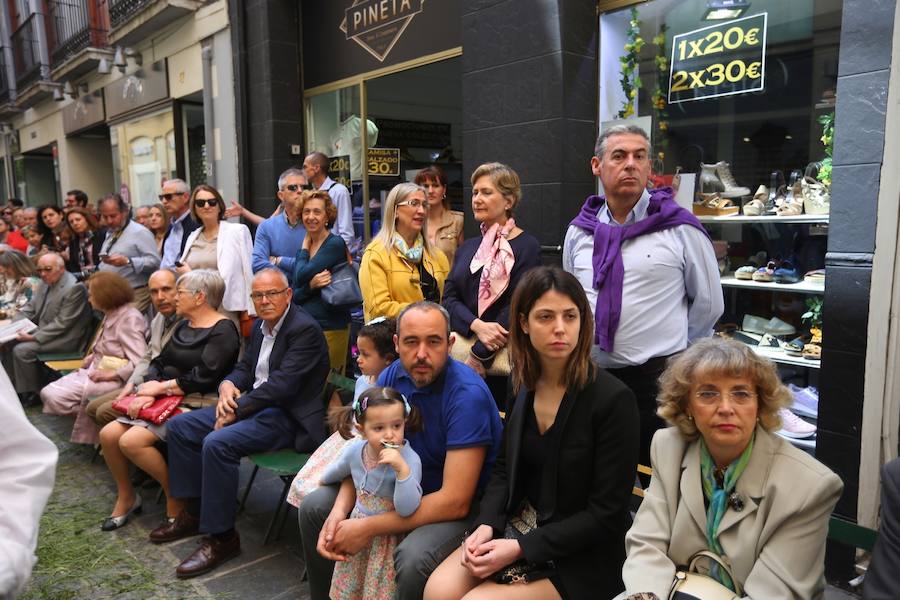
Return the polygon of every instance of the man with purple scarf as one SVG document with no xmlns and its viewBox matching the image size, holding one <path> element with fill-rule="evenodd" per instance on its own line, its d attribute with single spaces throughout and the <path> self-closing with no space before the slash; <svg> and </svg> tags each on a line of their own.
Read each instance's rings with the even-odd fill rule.
<svg viewBox="0 0 900 600">
<path fill-rule="evenodd" d="M 578 278 L 595 308 L 595 360 L 631 388 L 637 399 L 641 422 L 640 463 L 650 465 L 650 444 L 654 431 L 666 425 L 656 415 L 657 380 L 665 367 L 667 358 L 685 349 L 694 340 L 709 336 L 724 307 L 716 257 L 707 232 L 693 214 L 677 205 L 671 188 L 645 189 L 650 172 L 649 137 L 639 126 L 622 124 L 608 128 L 598 137 L 591 163 L 592 173 L 600 178 L 605 196 L 589 196 L 566 233 L 562 266 Z"/>
</svg>

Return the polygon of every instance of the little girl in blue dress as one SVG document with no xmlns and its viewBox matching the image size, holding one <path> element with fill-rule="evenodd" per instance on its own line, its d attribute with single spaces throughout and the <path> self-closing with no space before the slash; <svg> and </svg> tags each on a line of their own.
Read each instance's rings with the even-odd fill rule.
<svg viewBox="0 0 900 600">
<path fill-rule="evenodd" d="M 335 418 L 342 436 L 349 438 L 354 427 L 363 437 L 349 442 L 336 462 L 332 463 L 322 475 L 321 484 L 339 484 L 348 476 L 352 476 L 357 500 L 349 518 L 361 518 L 395 510 L 403 518 L 417 511 L 421 498 L 421 460 L 404 439 L 406 429 L 413 433 L 421 428 L 421 420 L 417 409 L 411 407 L 400 393 L 390 387 L 373 387 L 365 391 L 348 407 L 341 410 Z M 332 600 L 393 600 L 396 587 L 393 554 L 401 536 L 387 534 L 374 537 L 367 547 L 335 566 L 330 594 Z"/>
</svg>

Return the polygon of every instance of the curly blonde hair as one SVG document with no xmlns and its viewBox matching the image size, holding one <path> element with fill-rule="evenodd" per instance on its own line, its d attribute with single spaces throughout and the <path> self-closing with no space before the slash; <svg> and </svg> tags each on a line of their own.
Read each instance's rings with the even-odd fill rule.
<svg viewBox="0 0 900 600">
<path fill-rule="evenodd" d="M 682 353 L 672 358 L 659 380 L 658 408 L 657 415 L 671 425 L 677 427 L 685 439 L 694 440 L 700 435 L 694 422 L 689 419 L 685 410 L 694 384 L 698 378 L 713 375 L 735 378 L 746 378 L 752 381 L 756 389 L 758 404 L 758 422 L 767 431 L 777 430 L 782 426 L 778 411 L 792 402 L 792 394 L 781 382 L 774 363 L 755 354 L 746 344 L 717 337 L 697 341 Z"/>
</svg>

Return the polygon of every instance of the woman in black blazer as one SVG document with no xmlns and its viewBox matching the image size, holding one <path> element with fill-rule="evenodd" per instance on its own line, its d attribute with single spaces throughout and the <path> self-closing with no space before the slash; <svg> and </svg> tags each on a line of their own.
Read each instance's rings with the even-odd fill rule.
<svg viewBox="0 0 900 600">
<path fill-rule="evenodd" d="M 479 598 L 590 599 L 612 597 L 624 589 L 620 573 L 625 558 L 624 535 L 629 522 L 628 509 L 638 456 L 639 420 L 634 395 L 622 382 L 591 364 L 590 355 L 594 328 L 591 309 L 581 286 L 572 275 L 554 267 L 536 267 L 524 275 L 513 296 L 510 314 L 510 348 L 517 399 L 508 419 L 503 445 L 497 458 L 471 536 L 432 573 L 425 590 L 425 600 L 458 600 L 477 587 Z M 498 582 L 509 569 L 524 564 L 527 584 L 507 585 Z"/>
</svg>

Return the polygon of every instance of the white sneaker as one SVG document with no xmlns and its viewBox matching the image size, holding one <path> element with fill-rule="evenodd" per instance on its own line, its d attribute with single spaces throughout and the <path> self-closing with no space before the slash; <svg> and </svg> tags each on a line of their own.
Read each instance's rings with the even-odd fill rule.
<svg viewBox="0 0 900 600">
<path fill-rule="evenodd" d="M 790 408 L 795 414 L 813 418 L 817 418 L 818 414 L 818 393 L 816 387 L 799 387 L 789 383 L 788 387 L 792 394 L 794 401 Z"/>
<path fill-rule="evenodd" d="M 797 416 L 789 410 L 783 408 L 779 410 L 779 415 L 782 421 L 782 427 L 777 433 L 785 437 L 797 439 L 809 438 L 816 433 L 817 427 L 805 421 Z"/>
</svg>

